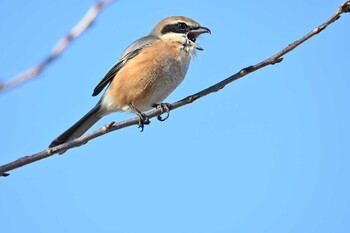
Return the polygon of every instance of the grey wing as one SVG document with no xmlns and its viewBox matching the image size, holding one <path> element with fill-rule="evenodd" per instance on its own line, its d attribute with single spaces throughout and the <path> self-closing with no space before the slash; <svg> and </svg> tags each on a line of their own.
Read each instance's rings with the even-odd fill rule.
<svg viewBox="0 0 350 233">
<path fill-rule="evenodd" d="M 119 61 L 114 64 L 104 77 L 95 88 L 93 92 L 92 96 L 96 96 L 97 95 L 110 83 L 121 68 L 130 60 L 139 54 L 142 49 L 146 46 L 152 43 L 158 39 L 158 37 L 150 35 L 148 35 L 137 40 L 127 47 L 127 48 L 123 53 Z"/>
</svg>

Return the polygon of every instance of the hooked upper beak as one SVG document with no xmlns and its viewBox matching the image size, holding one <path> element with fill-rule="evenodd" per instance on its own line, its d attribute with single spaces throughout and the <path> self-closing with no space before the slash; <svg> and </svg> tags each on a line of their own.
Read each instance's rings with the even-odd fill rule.
<svg viewBox="0 0 350 233">
<path fill-rule="evenodd" d="M 187 33 L 187 35 L 188 39 L 192 41 L 193 43 L 194 41 L 195 48 L 199 50 L 203 50 L 204 49 L 199 46 L 200 45 L 195 44 L 196 38 L 200 35 L 204 33 L 208 33 L 211 34 L 211 32 L 209 28 L 203 27 L 201 26 L 197 28 L 194 28 Z"/>
</svg>

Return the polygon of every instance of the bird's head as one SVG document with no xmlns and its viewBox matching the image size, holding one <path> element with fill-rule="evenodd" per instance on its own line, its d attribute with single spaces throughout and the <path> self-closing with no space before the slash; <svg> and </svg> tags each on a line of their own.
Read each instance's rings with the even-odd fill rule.
<svg viewBox="0 0 350 233">
<path fill-rule="evenodd" d="M 195 43 L 198 36 L 204 33 L 212 33 L 209 29 L 200 25 L 200 24 L 193 20 L 187 17 L 181 16 L 173 16 L 164 19 L 159 22 L 153 29 L 150 34 L 158 37 L 162 39 L 168 40 L 180 43 L 184 46 L 189 46 L 186 48 L 191 50 L 195 49 L 200 50 L 204 50 L 200 46 Z"/>
</svg>

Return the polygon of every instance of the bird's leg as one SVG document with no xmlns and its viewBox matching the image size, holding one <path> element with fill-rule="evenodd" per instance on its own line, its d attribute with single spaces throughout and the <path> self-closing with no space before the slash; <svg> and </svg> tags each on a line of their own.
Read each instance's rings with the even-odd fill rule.
<svg viewBox="0 0 350 233">
<path fill-rule="evenodd" d="M 141 127 L 141 131 L 142 133 L 144 129 L 144 125 L 148 125 L 150 122 L 149 118 L 143 113 L 137 109 L 134 105 L 130 104 L 129 105 L 129 106 L 136 114 L 139 118 L 139 122 L 138 125 L 140 129 Z"/>
<path fill-rule="evenodd" d="M 154 107 L 158 109 L 159 107 L 161 110 L 161 114 L 157 116 L 157 119 L 160 121 L 164 121 L 169 118 L 171 107 L 172 106 L 168 103 L 159 103 L 161 104 L 156 104 L 151 107 Z M 164 112 L 165 113 L 167 114 L 165 118 L 161 118 L 163 117 L 161 116 Z"/>
</svg>

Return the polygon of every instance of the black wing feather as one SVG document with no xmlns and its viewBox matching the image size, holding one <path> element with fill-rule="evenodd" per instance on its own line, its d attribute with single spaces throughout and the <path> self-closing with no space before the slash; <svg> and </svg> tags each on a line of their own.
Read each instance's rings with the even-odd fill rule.
<svg viewBox="0 0 350 233">
<path fill-rule="evenodd" d="M 141 49 L 142 48 L 140 48 L 131 52 L 125 56 L 125 59 L 123 59 L 117 62 L 108 72 L 100 82 L 95 88 L 93 92 L 92 96 L 97 96 L 113 79 L 118 72 L 127 62 L 127 61 L 131 59 L 140 53 Z"/>
<path fill-rule="evenodd" d="M 124 52 L 121 58 L 108 72 L 100 82 L 95 88 L 92 95 L 95 96 L 99 94 L 106 86 L 110 84 L 110 83 L 122 67 L 131 59 L 138 55 L 140 52 L 144 47 L 149 45 L 158 39 L 158 37 L 152 35 L 148 35 L 137 40 L 130 45 Z"/>
</svg>

